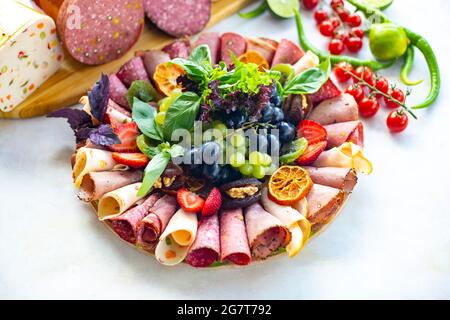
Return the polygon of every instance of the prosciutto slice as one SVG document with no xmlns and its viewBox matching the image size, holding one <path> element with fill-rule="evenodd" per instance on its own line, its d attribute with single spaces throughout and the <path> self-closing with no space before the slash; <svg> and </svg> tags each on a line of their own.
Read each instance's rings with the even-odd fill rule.
<svg viewBox="0 0 450 320">
<path fill-rule="evenodd" d="M 357 104 L 355 100 L 350 94 L 344 94 L 332 99 L 326 100 L 321 103 L 314 108 L 308 117 L 308 119 L 315 121 L 323 125 L 328 125 L 340 122 L 357 121 L 359 117 L 358 114 L 358 108 Z"/>
<path fill-rule="evenodd" d="M 317 231 L 323 226 L 330 222 L 336 215 L 338 211 L 342 204 L 344 197 L 344 192 L 341 190 L 325 186 L 318 184 L 314 184 L 314 185 L 307 197 L 309 208 L 308 216 L 307 217 L 311 224 L 313 232 Z"/>
<path fill-rule="evenodd" d="M 218 260 L 220 252 L 220 233 L 218 213 L 217 213 L 211 216 L 205 216 L 201 217 L 198 228 L 196 238 L 190 249 L 186 258 L 187 263 L 194 267 L 208 267 L 214 262 Z"/>
<path fill-rule="evenodd" d="M 78 198 L 83 201 L 89 202 L 98 200 L 104 195 L 109 192 L 137 182 L 142 181 L 143 175 L 142 171 L 133 170 L 131 171 L 116 171 L 94 172 L 89 173 L 85 175 L 81 184 L 78 194 Z"/>
<path fill-rule="evenodd" d="M 165 195 L 155 203 L 155 204 L 150 210 L 148 214 L 139 222 L 137 227 L 138 231 L 138 244 L 146 250 L 152 250 L 157 243 L 161 234 L 165 229 L 170 220 L 174 214 L 176 210 L 177 206 L 177 202 L 175 198 L 169 195 Z"/>
<path fill-rule="evenodd" d="M 351 121 L 347 122 L 343 122 L 324 126 L 328 133 L 327 138 L 327 150 L 341 145 L 346 142 L 351 142 L 358 145 L 362 148 L 364 147 L 364 132 L 363 125 L 361 121 Z"/>
<path fill-rule="evenodd" d="M 219 62 L 220 48 L 221 47 L 220 42 L 220 34 L 215 32 L 206 32 L 199 35 L 198 39 L 194 42 L 193 47 L 197 47 L 201 45 L 206 45 L 209 47 L 211 55 L 211 60 L 213 65 L 217 64 Z"/>
<path fill-rule="evenodd" d="M 305 167 L 314 183 L 317 184 L 343 190 L 346 193 L 350 193 L 353 189 L 357 182 L 357 177 L 356 173 L 353 169 L 343 168 L 324 167 L 324 168 L 309 167 Z"/>
<path fill-rule="evenodd" d="M 252 254 L 255 259 L 264 259 L 268 257 L 278 250 L 279 248 L 284 246 L 290 242 L 291 235 L 288 229 L 283 224 L 281 221 L 266 211 L 258 202 L 245 209 L 245 220 L 248 238 Z"/>
<path fill-rule="evenodd" d="M 229 261 L 237 265 L 248 265 L 251 261 L 251 255 L 246 231 L 242 209 L 238 208 L 233 210 L 226 210 L 221 212 L 220 221 L 220 232 L 221 254 L 221 261 Z"/>
<path fill-rule="evenodd" d="M 135 245 L 137 237 L 137 227 L 139 222 L 146 216 L 147 216 L 149 211 L 162 196 L 160 193 L 153 193 L 140 205 L 133 207 L 135 208 L 130 209 L 121 215 L 113 218 L 109 220 L 114 231 L 124 240 Z"/>
<path fill-rule="evenodd" d="M 268 62 L 270 66 L 272 62 L 276 52 L 278 44 L 274 45 L 274 43 L 262 38 L 254 38 L 251 37 L 247 38 L 247 51 L 255 51 L 261 54 L 267 62 Z"/>
</svg>

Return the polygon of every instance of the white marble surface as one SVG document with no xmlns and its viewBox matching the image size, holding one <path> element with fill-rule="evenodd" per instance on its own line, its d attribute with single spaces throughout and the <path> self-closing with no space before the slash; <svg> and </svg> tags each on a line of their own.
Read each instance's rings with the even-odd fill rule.
<svg viewBox="0 0 450 320">
<path fill-rule="evenodd" d="M 63 121 L 42 118 L 20 121 L 0 121 L 0 298 L 105 298 L 134 299 L 279 298 L 306 299 L 323 298 L 450 298 L 450 171 L 449 167 L 450 147 L 448 132 L 450 113 L 447 81 L 450 67 L 447 57 L 450 46 L 446 32 L 450 3 L 444 0 L 420 1 L 397 0 L 387 13 L 397 21 L 417 30 L 431 42 L 437 53 L 442 69 L 444 85 L 439 101 L 430 109 L 419 113 L 420 120 L 412 123 L 407 132 L 398 136 L 390 136 L 384 125 L 385 111 L 375 119 L 366 122 L 366 153 L 376 167 L 373 176 L 361 178 L 354 194 L 340 216 L 326 232 L 309 244 L 302 254 L 293 259 L 281 257 L 245 268 L 228 268 L 208 270 L 196 270 L 183 265 L 172 268 L 162 267 L 152 258 L 141 254 L 124 244 L 96 220 L 89 207 L 78 201 L 71 180 L 69 160 L 74 141 L 69 128 Z M 279 21 L 267 14 L 249 22 L 234 16 L 215 27 L 219 31 L 237 31 L 247 35 L 297 39 L 293 20 Z M 426 71 L 423 59 L 418 58 L 412 77 L 422 77 Z M 316 43 L 321 41 L 309 20 L 310 36 Z M 424 96 L 426 89 L 414 89 L 414 100 Z M 395 78 L 398 73 L 395 68 L 384 74 Z"/>
</svg>

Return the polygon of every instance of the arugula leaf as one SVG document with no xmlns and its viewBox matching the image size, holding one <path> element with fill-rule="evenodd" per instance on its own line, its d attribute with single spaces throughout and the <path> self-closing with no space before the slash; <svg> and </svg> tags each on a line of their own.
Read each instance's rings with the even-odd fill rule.
<svg viewBox="0 0 450 320">
<path fill-rule="evenodd" d="M 141 186 L 139 190 L 137 195 L 140 197 L 145 196 L 152 188 L 154 184 L 164 171 L 171 160 L 171 156 L 169 152 L 165 151 L 154 156 L 147 166 L 144 171 L 144 178 Z"/>
<path fill-rule="evenodd" d="M 158 94 L 154 87 L 148 82 L 143 80 L 135 80 L 137 81 L 133 81 L 133 82 L 128 90 L 127 95 L 127 100 L 130 106 L 132 106 L 134 101 L 135 97 L 142 101 L 146 102 L 155 101 Z"/>
<path fill-rule="evenodd" d="M 201 45 L 193 49 L 189 57 L 189 60 L 197 63 L 201 65 L 207 69 L 212 70 L 212 63 L 210 50 L 208 46 L 206 45 Z"/>
<path fill-rule="evenodd" d="M 173 132 L 177 129 L 183 129 L 190 130 L 194 125 L 195 120 L 199 111 L 201 99 L 196 93 L 192 92 L 184 92 L 174 100 L 167 111 L 166 116 L 162 130 L 163 132 L 163 136 L 166 141 L 170 141 Z"/>
<path fill-rule="evenodd" d="M 163 141 L 162 135 L 160 129 L 155 121 L 156 112 L 155 108 L 151 107 L 148 103 L 142 101 L 135 97 L 134 98 L 133 103 L 132 116 L 133 120 L 138 126 L 141 132 L 145 135 L 152 139 L 159 141 Z"/>
<path fill-rule="evenodd" d="M 100 79 L 96 83 L 93 87 L 88 93 L 89 104 L 91 109 L 91 113 L 99 122 L 103 122 L 107 107 L 108 106 L 110 85 L 108 76 L 102 74 Z"/>
</svg>

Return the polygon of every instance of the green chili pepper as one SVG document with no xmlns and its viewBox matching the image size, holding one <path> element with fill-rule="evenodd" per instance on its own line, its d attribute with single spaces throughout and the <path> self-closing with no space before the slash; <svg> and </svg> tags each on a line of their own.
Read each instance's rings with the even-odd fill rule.
<svg viewBox="0 0 450 320">
<path fill-rule="evenodd" d="M 435 102 L 439 94 L 441 85 L 441 79 L 439 67 L 435 53 L 429 43 L 420 35 L 406 28 L 404 28 L 411 45 L 412 45 L 420 50 L 424 56 L 426 60 L 430 74 L 431 86 L 428 96 L 423 102 L 411 108 L 413 109 L 423 109 Z M 390 22 L 387 16 L 379 10 L 361 3 L 355 0 L 347 0 L 349 2 L 368 17 L 375 15 L 378 22 Z"/>
<path fill-rule="evenodd" d="M 251 19 L 259 16 L 265 12 L 268 7 L 266 1 L 264 0 L 257 8 L 249 12 L 244 13 L 242 12 L 238 12 L 238 15 L 242 18 L 247 19 Z"/>
<path fill-rule="evenodd" d="M 422 80 L 414 81 L 409 79 L 409 74 L 412 68 L 413 62 L 414 62 L 415 52 L 414 46 L 410 45 L 407 49 L 403 66 L 401 70 L 401 79 L 403 83 L 409 86 L 415 86 L 423 82 L 423 78 Z"/>
<path fill-rule="evenodd" d="M 332 64 L 337 64 L 341 62 L 347 62 L 355 66 L 365 66 L 370 67 L 373 71 L 384 69 L 389 67 L 393 65 L 397 60 L 394 60 L 386 62 L 382 62 L 371 60 L 362 60 L 357 58 L 346 56 L 329 55 L 328 53 L 325 53 L 316 48 L 307 38 L 305 34 L 300 14 L 298 10 L 294 10 L 295 12 L 297 27 L 298 32 L 299 42 L 302 48 L 306 51 L 310 51 L 317 55 L 321 60 L 325 60 L 329 57 Z"/>
</svg>

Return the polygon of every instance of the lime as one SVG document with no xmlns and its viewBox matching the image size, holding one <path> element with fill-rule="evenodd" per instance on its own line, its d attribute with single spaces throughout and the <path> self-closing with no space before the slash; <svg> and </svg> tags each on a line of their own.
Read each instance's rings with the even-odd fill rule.
<svg viewBox="0 0 450 320">
<path fill-rule="evenodd" d="M 392 4 L 394 0 L 365 0 L 362 2 L 364 2 L 368 5 L 379 9 L 381 10 L 385 10 L 386 9 Z"/>
<path fill-rule="evenodd" d="M 290 18 L 294 16 L 295 14 L 294 9 L 298 9 L 299 7 L 299 0 L 267 0 L 267 3 L 271 11 L 277 16 L 281 18 Z"/>
<path fill-rule="evenodd" d="M 283 164 L 288 164 L 292 163 L 296 160 L 304 153 L 308 146 L 308 141 L 304 138 L 300 138 L 290 143 L 287 147 L 282 150 L 284 154 L 280 157 L 280 163 Z"/>
<path fill-rule="evenodd" d="M 283 84 L 284 84 L 292 79 L 295 75 L 295 70 L 293 66 L 289 64 L 278 64 L 272 68 L 273 71 L 277 71 L 281 73 L 280 83 Z"/>
<path fill-rule="evenodd" d="M 370 48 L 374 57 L 379 60 L 386 61 L 401 57 L 405 54 L 409 44 L 408 36 L 403 28 L 393 23 L 384 23 L 380 24 L 373 24 L 370 29 L 369 38 Z"/>
</svg>

